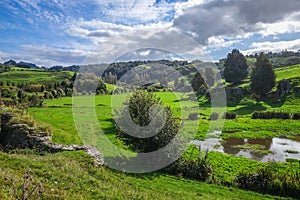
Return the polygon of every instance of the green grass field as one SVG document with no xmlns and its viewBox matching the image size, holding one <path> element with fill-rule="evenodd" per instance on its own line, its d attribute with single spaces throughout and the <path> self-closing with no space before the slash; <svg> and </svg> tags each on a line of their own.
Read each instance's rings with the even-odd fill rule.
<svg viewBox="0 0 300 200">
<path fill-rule="evenodd" d="M 238 119 L 232 120 L 226 120 L 224 126 L 221 136 L 224 140 L 230 137 L 239 138 L 256 138 L 279 137 L 286 136 L 291 137 L 300 133 L 300 121 L 296 120 L 260 120 L 250 119 L 248 113 L 244 113 L 244 115 L 240 115 Z M 64 98 L 56 100 L 47 101 L 48 108 L 30 108 L 30 112 L 39 123 L 46 125 L 51 126 L 54 134 L 52 139 L 56 142 L 66 144 L 76 143 L 81 144 L 81 141 L 74 124 L 72 113 L 72 98 Z M 215 152 L 210 152 L 209 156 L 213 164 L 215 181 L 219 183 L 232 183 L 237 173 L 243 170 L 252 170 L 265 165 L 260 162 L 244 158 L 227 155 Z M 110 94 L 105 96 L 96 96 L 95 101 L 97 117 L 101 127 L 105 134 L 113 143 L 122 148 L 126 148 L 120 140 L 115 136 L 115 127 L 112 120 L 111 98 Z M 177 116 L 180 116 L 180 106 L 187 107 L 189 112 L 197 112 L 192 103 L 183 95 L 178 95 L 182 101 L 177 101 L 177 96 L 169 92 L 156 93 L 166 105 L 170 105 Z M 199 119 L 199 126 L 197 131 L 193 133 L 196 139 L 204 139 L 207 133 L 210 121 L 207 119 Z M 195 121 L 184 120 L 186 127 L 185 131 L 188 132 L 194 131 Z M 294 163 L 285 163 L 274 167 L 286 171 L 294 167 Z M 200 113 L 202 117 L 208 117 L 212 110 L 206 106 L 204 108 L 200 106 Z M 233 111 L 240 107 L 230 107 L 227 109 Z M 189 158 L 191 150 L 190 148 L 186 154 Z M 121 99 L 125 95 L 121 95 L 116 99 Z M 186 111 L 184 118 L 189 114 Z M 265 109 L 271 109 L 270 106 Z M 75 97 L 80 98 L 84 99 L 84 97 Z"/>
<path fill-rule="evenodd" d="M 272 137 L 291 136 L 300 134 L 300 120 L 280 120 L 276 119 L 268 120 L 259 120 L 250 118 L 251 113 L 259 108 L 263 108 L 266 111 L 275 109 L 265 103 L 262 104 L 246 106 L 247 105 L 241 105 L 234 107 L 228 107 L 227 110 L 239 113 L 239 118 L 234 120 L 226 120 L 223 129 L 223 137 L 226 138 L 230 137 L 245 138 L 261 138 Z M 80 139 L 77 134 L 72 113 L 72 97 L 55 100 L 47 101 L 46 100 L 47 108 L 30 108 L 30 112 L 39 123 L 50 125 L 54 131 L 53 140 L 56 142 L 66 144 L 77 143 L 81 144 Z M 195 138 L 198 139 L 204 138 L 208 129 L 210 121 L 208 119 L 212 111 L 212 109 L 208 107 L 196 107 L 190 100 L 186 99 L 182 96 L 177 94 L 182 100 L 177 101 L 177 97 L 173 94 L 169 92 L 162 92 L 157 94 L 165 104 L 170 106 L 176 116 L 186 119 L 189 113 L 199 112 L 201 117 L 199 124 L 198 130 L 195 134 Z M 106 95 L 104 96 L 96 96 L 95 101 L 95 108 L 97 115 L 97 117 L 104 132 L 111 140 L 116 141 L 114 125 L 112 121 L 113 115 L 111 105 L 111 95 Z M 286 102 L 274 110 L 289 110 L 298 111 L 299 109 L 298 103 L 299 99 L 294 99 Z M 187 128 L 187 132 L 194 130 L 193 126 L 197 123 L 194 121 L 186 120 L 184 122 Z M 120 99 L 124 98 L 124 94 L 119 96 L 115 96 L 114 99 Z M 181 107 L 185 110 L 181 113 Z M 75 97 L 79 99 L 83 97 Z"/>
</svg>

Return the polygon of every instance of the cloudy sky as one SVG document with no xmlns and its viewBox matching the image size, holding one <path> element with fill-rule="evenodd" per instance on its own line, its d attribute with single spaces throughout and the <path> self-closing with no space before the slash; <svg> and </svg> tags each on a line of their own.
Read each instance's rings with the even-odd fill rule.
<svg viewBox="0 0 300 200">
<path fill-rule="evenodd" d="M 123 55 L 129 60 L 132 55 L 136 59 L 164 57 L 162 52 L 171 52 L 170 59 L 177 59 L 181 58 L 190 60 L 197 59 L 217 60 L 227 55 L 233 48 L 237 48 L 246 54 L 264 51 L 281 51 L 285 49 L 297 51 L 300 47 L 300 0 L 294 0 L 115 0 L 111 1 L 107 0 L 0 0 L 0 63 L 10 59 L 27 61 L 46 66 L 104 62 L 111 62 Z"/>
</svg>

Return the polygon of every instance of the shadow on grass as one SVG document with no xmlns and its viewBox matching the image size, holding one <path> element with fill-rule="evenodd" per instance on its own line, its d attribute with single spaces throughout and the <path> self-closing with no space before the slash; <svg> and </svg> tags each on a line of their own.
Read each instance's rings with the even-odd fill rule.
<svg viewBox="0 0 300 200">
<path fill-rule="evenodd" d="M 109 122 L 110 124 L 108 127 L 107 123 L 105 126 L 101 124 L 101 123 L 100 121 L 100 126 L 104 133 L 105 134 L 116 134 L 117 132 L 117 128 L 115 124 L 113 119 L 111 118 L 107 118 L 105 119 L 101 119 L 101 121 L 105 122 Z"/>
<path fill-rule="evenodd" d="M 165 174 L 163 169 L 161 169 L 157 171 L 151 172 L 147 172 L 143 173 L 142 170 L 143 168 L 147 168 L 144 162 L 141 166 L 138 166 L 139 161 L 136 161 L 140 158 L 138 156 L 129 158 L 122 156 L 119 157 L 107 157 L 106 156 L 105 161 L 108 166 L 118 166 L 118 169 L 119 170 L 110 168 L 112 171 L 120 173 L 125 173 L 126 176 L 130 176 L 136 178 L 144 179 L 149 180 L 153 180 L 158 177 L 162 175 L 167 175 Z M 138 168 L 140 171 L 140 173 L 132 173 L 126 171 L 133 171 L 137 170 Z M 144 170 L 150 171 L 151 167 L 150 169 L 146 169 Z M 128 163 L 136 163 L 133 165 Z M 153 164 L 149 164 L 150 167 Z"/>
<path fill-rule="evenodd" d="M 104 107 L 108 105 L 103 104 L 98 104 L 95 106 L 100 107 Z"/>
<path fill-rule="evenodd" d="M 257 103 L 257 104 L 249 106 L 241 107 L 231 111 L 234 112 L 238 114 L 239 115 L 246 115 L 251 114 L 256 111 L 262 111 L 267 110 L 267 108 L 259 103 Z"/>
<path fill-rule="evenodd" d="M 282 107 L 286 100 L 287 96 L 286 94 L 285 96 L 282 97 L 282 98 L 275 100 L 277 99 L 264 99 L 264 102 L 269 105 L 273 108 L 278 108 Z"/>
</svg>

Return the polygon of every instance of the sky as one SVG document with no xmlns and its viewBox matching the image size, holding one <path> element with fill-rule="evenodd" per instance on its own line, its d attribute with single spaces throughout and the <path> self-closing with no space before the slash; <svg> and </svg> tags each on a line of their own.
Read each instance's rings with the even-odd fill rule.
<svg viewBox="0 0 300 200">
<path fill-rule="evenodd" d="M 0 5 L 0 62 L 4 62 L 10 59 L 34 63 L 40 66 L 66 65 L 96 63 L 109 63 L 117 60 L 160 59 L 164 58 L 176 60 L 182 59 L 191 61 L 195 59 L 215 61 L 225 57 L 233 49 L 239 49 L 242 53 L 247 54 L 272 51 L 277 52 L 284 50 L 298 51 L 300 47 L 300 0 L 294 0 L 115 0 L 111 1 L 107 0 L 1 0 Z"/>
</svg>

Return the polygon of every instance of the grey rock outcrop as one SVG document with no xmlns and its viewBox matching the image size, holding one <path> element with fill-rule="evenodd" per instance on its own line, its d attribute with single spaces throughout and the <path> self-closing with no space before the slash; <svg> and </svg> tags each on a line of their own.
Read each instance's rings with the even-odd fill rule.
<svg viewBox="0 0 300 200">
<path fill-rule="evenodd" d="M 4 150 L 21 149 L 40 149 L 38 150 L 51 153 L 55 153 L 63 151 L 76 151 L 81 150 L 85 151 L 94 158 L 94 162 L 96 166 L 100 166 L 104 164 L 104 159 L 103 155 L 99 152 L 97 148 L 87 145 L 78 145 L 74 144 L 70 145 L 64 145 L 51 142 L 51 137 L 45 133 L 34 127 L 31 127 L 27 124 L 13 124 L 9 122 L 13 118 L 13 114 L 9 113 L 2 113 L 1 116 L 0 144 Z"/>
</svg>

